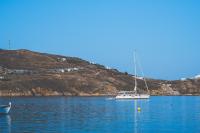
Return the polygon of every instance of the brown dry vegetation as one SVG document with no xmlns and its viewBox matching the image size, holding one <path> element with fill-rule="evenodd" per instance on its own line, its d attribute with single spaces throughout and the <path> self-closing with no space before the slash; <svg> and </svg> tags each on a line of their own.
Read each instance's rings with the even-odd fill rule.
<svg viewBox="0 0 200 133">
<path fill-rule="evenodd" d="M 78 58 L 72 57 L 66 57 L 62 56 L 43 53 L 34 52 L 26 50 L 0 50 L 0 75 L 3 79 L 0 79 L 0 96 L 55 96 L 59 95 L 74 96 L 74 95 L 87 96 L 116 95 L 118 90 L 132 90 L 134 85 L 134 80 L 133 76 L 126 73 L 119 72 L 115 69 L 107 69 L 103 66 L 98 64 L 93 64 Z M 150 91 L 152 95 L 188 95 L 186 94 L 199 95 L 200 93 L 200 79 L 193 79 L 182 81 L 177 80 L 175 81 L 169 81 L 161 80 L 147 79 Z M 144 82 L 142 80 L 138 80 L 139 87 L 141 92 L 145 90 Z M 64 73 L 60 68 L 61 69 L 65 69 Z M 68 71 L 68 69 L 72 69 L 76 69 Z"/>
</svg>

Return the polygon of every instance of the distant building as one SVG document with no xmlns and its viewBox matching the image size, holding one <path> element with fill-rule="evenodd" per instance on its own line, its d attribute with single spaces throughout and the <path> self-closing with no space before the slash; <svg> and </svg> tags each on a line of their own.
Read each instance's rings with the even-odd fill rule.
<svg viewBox="0 0 200 133">
<path fill-rule="evenodd" d="M 198 79 L 200 78 L 200 75 L 197 75 L 193 78 Z"/>
<path fill-rule="evenodd" d="M 66 71 L 63 69 L 58 69 L 59 72 L 64 73 Z"/>
<path fill-rule="evenodd" d="M 110 69 L 109 70 L 113 68 L 106 66 L 106 69 Z"/>
<path fill-rule="evenodd" d="M 187 79 L 185 78 L 181 78 L 181 81 L 185 81 Z"/>
<path fill-rule="evenodd" d="M 57 58 L 59 62 L 63 62 L 66 61 L 66 58 Z"/>
</svg>

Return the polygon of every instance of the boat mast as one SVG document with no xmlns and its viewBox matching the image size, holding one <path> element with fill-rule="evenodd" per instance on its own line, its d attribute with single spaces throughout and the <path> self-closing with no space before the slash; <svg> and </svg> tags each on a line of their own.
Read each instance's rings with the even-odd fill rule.
<svg viewBox="0 0 200 133">
<path fill-rule="evenodd" d="M 135 85 L 134 90 L 136 93 L 137 89 L 137 79 L 136 81 L 137 76 L 136 69 L 137 71 L 136 64 L 136 49 L 134 52 L 134 63 L 135 73 L 134 71 L 135 79 Z"/>
</svg>

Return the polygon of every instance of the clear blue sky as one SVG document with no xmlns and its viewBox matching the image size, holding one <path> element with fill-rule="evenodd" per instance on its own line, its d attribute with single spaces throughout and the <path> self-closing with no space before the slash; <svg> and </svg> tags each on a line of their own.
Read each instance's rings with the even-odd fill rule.
<svg viewBox="0 0 200 133">
<path fill-rule="evenodd" d="M 42 52 L 54 53 L 69 56 L 74 56 L 118 69 L 123 72 L 133 73 L 133 50 L 137 49 L 146 76 L 154 78 L 169 79 L 178 79 L 182 77 L 190 77 L 200 73 L 200 1 L 184 0 L 0 0 L 0 48 L 8 49 L 8 41 L 10 38 L 12 49 L 27 49 Z"/>
</svg>

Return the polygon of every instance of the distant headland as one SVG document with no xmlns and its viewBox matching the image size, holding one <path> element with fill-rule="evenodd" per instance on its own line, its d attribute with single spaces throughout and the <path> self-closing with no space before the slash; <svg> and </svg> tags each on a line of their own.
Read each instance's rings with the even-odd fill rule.
<svg viewBox="0 0 200 133">
<path fill-rule="evenodd" d="M 132 90 L 134 85 L 134 75 L 129 74 L 125 72 L 119 72 L 118 70 L 114 69 L 90 62 L 81 59 L 76 57 L 67 57 L 63 56 L 44 53 L 35 52 L 23 49 L 17 50 L 6 50 L 0 49 L 0 96 L 99 96 L 116 95 L 117 91 L 122 90 Z M 177 80 L 173 81 L 161 80 L 147 78 L 147 82 L 150 90 L 150 95 L 200 95 L 200 77 L 196 76 L 195 78 Z M 139 76 L 138 79 L 138 86 L 141 90 L 141 91 L 145 89 L 143 82 Z"/>
</svg>

